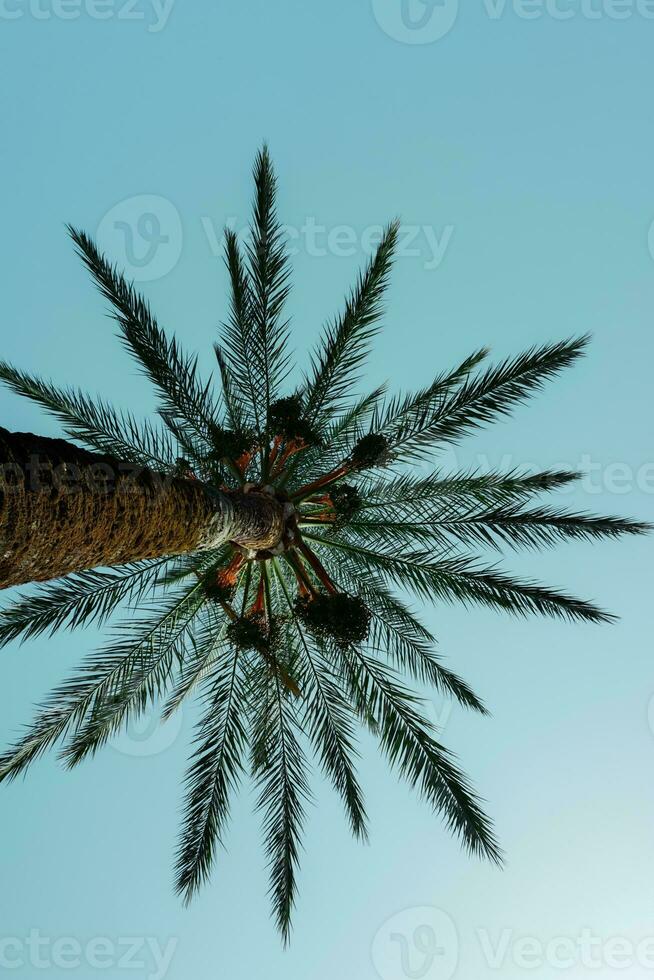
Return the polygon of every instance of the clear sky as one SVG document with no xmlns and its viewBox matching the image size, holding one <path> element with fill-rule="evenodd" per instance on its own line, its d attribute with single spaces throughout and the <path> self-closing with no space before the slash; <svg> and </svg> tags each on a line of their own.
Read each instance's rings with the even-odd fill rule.
<svg viewBox="0 0 654 980">
<path fill-rule="evenodd" d="M 251 159 L 265 137 L 280 175 L 280 207 L 294 244 L 295 286 L 290 304 L 300 359 L 352 281 L 379 224 L 398 214 L 405 228 L 382 336 L 370 365 L 369 385 L 388 377 L 398 389 L 419 386 L 484 343 L 500 355 L 590 329 L 595 337 L 588 358 L 517 415 L 444 456 L 444 465 L 565 465 L 582 467 L 587 478 L 566 503 L 651 519 L 654 496 L 651 391 L 654 344 L 653 4 L 647 0 L 466 0 L 465 4 L 391 0 L 201 2 L 195 0 L 0 0 L 0 62 L 2 66 L 2 355 L 23 367 L 90 390 L 145 415 L 153 400 L 122 349 L 65 236 L 65 221 L 85 227 L 142 285 L 161 321 L 209 364 L 216 325 L 225 314 L 225 277 L 216 243 L 223 225 L 247 220 Z M 21 782 L 0 790 L 0 974 L 33 977 L 334 980 L 560 977 L 642 977 L 654 964 L 654 671 L 652 652 L 652 541 L 644 539 L 515 556 L 511 567 L 597 599 L 622 618 L 611 628 L 513 620 L 483 610 L 425 609 L 445 655 L 491 706 L 493 718 L 475 718 L 435 700 L 433 714 L 487 801 L 509 861 L 502 872 L 468 859 L 421 802 L 395 780 L 367 741 L 362 772 L 371 814 L 372 843 L 364 849 L 351 841 L 337 803 L 316 773 L 292 946 L 284 952 L 268 916 L 264 863 L 248 791 L 235 808 L 228 851 L 221 856 L 212 884 L 188 911 L 173 896 L 171 866 L 192 710 L 168 728 L 134 731 L 71 775 L 46 758 Z M 91 631 L 6 649 L 0 658 L 0 738 L 8 742 L 30 716 L 33 704 L 99 640 Z M 0 391 L 0 425 L 56 434 L 57 425 L 16 396 Z"/>
</svg>

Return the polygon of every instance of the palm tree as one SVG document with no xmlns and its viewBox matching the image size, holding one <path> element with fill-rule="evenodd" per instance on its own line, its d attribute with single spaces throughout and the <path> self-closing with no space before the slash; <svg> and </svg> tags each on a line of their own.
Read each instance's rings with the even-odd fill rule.
<svg viewBox="0 0 654 980">
<path fill-rule="evenodd" d="M 159 421 L 140 425 L 130 414 L 0 363 L 0 379 L 53 414 L 74 443 L 0 432 L 3 466 L 0 585 L 55 579 L 8 604 L 0 616 L 0 643 L 105 621 L 122 604 L 131 611 L 108 644 L 50 694 L 27 733 L 0 757 L 0 779 L 13 779 L 57 742 L 66 767 L 95 754 L 125 723 L 155 702 L 166 719 L 196 692 L 203 704 L 186 781 L 185 812 L 176 865 L 177 889 L 188 901 L 209 875 L 218 843 L 224 839 L 231 798 L 248 768 L 258 788 L 275 917 L 284 939 L 288 939 L 302 826 L 310 794 L 307 755 L 311 750 L 341 797 L 352 832 L 365 840 L 367 819 L 355 767 L 357 722 L 374 732 L 391 765 L 439 812 L 467 850 L 499 863 L 502 857 L 490 823 L 468 782 L 424 715 L 419 697 L 402 683 L 401 674 L 431 685 L 478 713 L 486 710 L 481 700 L 433 651 L 433 637 L 395 589 L 427 601 L 452 600 L 599 624 L 612 618 L 589 601 L 508 574 L 474 556 L 474 549 L 545 547 L 566 539 L 596 539 L 643 532 L 646 525 L 618 518 L 596 517 L 543 505 L 539 496 L 575 481 L 574 471 L 417 473 L 415 463 L 511 411 L 582 354 L 588 338 L 543 345 L 487 368 L 483 349 L 415 394 L 389 397 L 383 387 L 362 396 L 354 391 L 377 330 L 399 226 L 392 222 L 337 317 L 328 323 L 297 388 L 283 390 L 292 366 L 284 307 L 289 290 L 289 268 L 275 208 L 275 179 L 265 147 L 254 165 L 255 197 L 250 239 L 244 249 L 230 230 L 224 243 L 231 286 L 230 314 L 215 349 L 220 390 L 201 380 L 195 359 L 166 337 L 143 300 L 82 232 L 70 229 L 74 244 L 111 308 L 123 343 L 160 395 Z"/>
</svg>

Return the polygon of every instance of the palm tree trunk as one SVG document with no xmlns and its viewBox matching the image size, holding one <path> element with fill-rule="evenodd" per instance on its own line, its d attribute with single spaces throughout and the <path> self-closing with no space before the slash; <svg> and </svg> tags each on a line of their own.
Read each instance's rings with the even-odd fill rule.
<svg viewBox="0 0 654 980">
<path fill-rule="evenodd" d="M 11 433 L 0 427 L 0 589 L 25 582 L 52 579 L 74 571 L 214 547 L 229 540 L 254 550 L 273 547 L 283 535 L 283 513 L 280 503 L 264 493 L 210 490 L 196 480 L 174 478 L 106 456 L 92 453 L 60 439 L 43 438 L 29 433 Z"/>
</svg>

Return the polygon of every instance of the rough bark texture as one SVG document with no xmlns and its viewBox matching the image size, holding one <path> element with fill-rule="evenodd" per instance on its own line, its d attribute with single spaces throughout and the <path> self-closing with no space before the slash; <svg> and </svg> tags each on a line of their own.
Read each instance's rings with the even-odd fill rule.
<svg viewBox="0 0 654 980">
<path fill-rule="evenodd" d="M 252 491 L 247 493 L 235 493 L 229 495 L 235 511 L 234 529 L 229 536 L 230 540 L 235 541 L 243 547 L 256 551 L 262 551 L 272 548 L 280 542 L 284 528 L 283 509 L 276 499 L 265 493 Z"/>
<path fill-rule="evenodd" d="M 271 498 L 259 493 L 226 493 L 209 491 L 197 481 L 174 478 L 105 456 L 89 452 L 62 440 L 45 438 L 26 433 L 11 433 L 0 427 L 0 588 L 27 582 L 48 580 L 74 571 L 217 546 L 228 539 L 253 549 L 270 547 L 280 539 L 283 527 L 281 507 Z"/>
</svg>

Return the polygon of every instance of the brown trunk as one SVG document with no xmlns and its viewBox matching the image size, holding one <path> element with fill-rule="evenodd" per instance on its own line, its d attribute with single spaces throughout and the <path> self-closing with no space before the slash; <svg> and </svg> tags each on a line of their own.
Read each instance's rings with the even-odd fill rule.
<svg viewBox="0 0 654 980">
<path fill-rule="evenodd" d="M 197 481 L 169 477 L 107 456 L 89 452 L 63 440 L 45 438 L 26 433 L 11 433 L 0 427 L 0 588 L 32 581 L 52 579 L 74 571 L 214 547 L 230 539 L 250 549 L 271 548 L 280 540 L 283 528 L 282 508 L 266 494 L 212 491 Z"/>
</svg>

